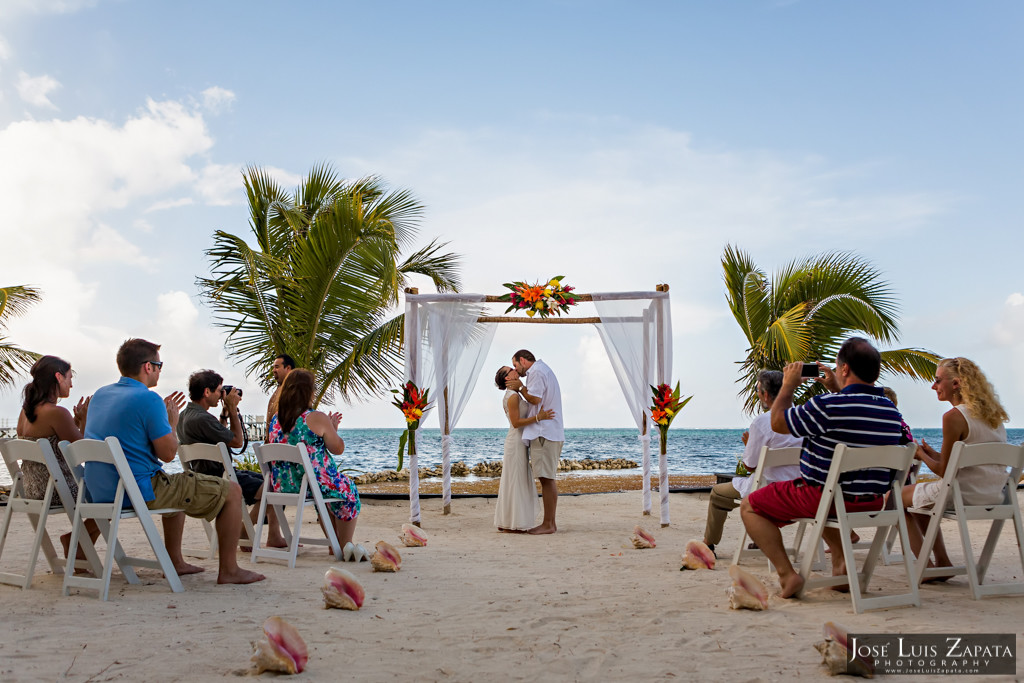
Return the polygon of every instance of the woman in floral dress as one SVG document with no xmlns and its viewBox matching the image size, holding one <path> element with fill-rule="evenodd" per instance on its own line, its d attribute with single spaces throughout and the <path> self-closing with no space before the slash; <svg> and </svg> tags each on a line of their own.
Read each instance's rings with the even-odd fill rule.
<svg viewBox="0 0 1024 683">
<path fill-rule="evenodd" d="M 304 444 L 331 517 L 337 537 L 342 548 L 353 539 L 360 503 L 356 486 L 350 479 L 339 471 L 331 455 L 342 455 L 345 445 L 336 431 L 342 417 L 340 413 L 325 413 L 311 409 L 315 388 L 314 376 L 308 370 L 295 369 L 288 374 L 282 386 L 277 414 L 270 422 L 267 443 Z M 270 485 L 275 492 L 298 492 L 303 472 L 301 465 L 283 462 L 271 462 L 272 475 Z"/>
</svg>

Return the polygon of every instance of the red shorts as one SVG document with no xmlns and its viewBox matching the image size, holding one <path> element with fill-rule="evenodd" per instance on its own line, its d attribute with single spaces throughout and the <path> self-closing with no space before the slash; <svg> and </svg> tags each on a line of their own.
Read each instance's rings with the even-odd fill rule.
<svg viewBox="0 0 1024 683">
<path fill-rule="evenodd" d="M 814 518 L 817 514 L 822 493 L 822 489 L 801 479 L 777 482 L 764 486 L 749 494 L 747 500 L 755 512 L 780 527 L 793 523 L 796 518 Z M 844 500 L 847 512 L 877 511 L 882 509 L 884 502 L 884 495 L 872 498 L 855 500 Z M 829 516 L 835 516 L 834 504 Z"/>
</svg>

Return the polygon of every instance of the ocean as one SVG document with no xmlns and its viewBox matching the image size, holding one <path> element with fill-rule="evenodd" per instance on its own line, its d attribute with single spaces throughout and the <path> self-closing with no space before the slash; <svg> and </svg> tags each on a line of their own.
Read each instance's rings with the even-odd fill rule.
<svg viewBox="0 0 1024 683">
<path fill-rule="evenodd" d="M 669 432 L 667 453 L 669 474 L 707 474 L 733 471 L 743 448 L 741 437 L 744 429 L 674 429 Z M 622 457 L 636 461 L 639 466 L 634 470 L 595 470 L 586 472 L 591 476 L 640 472 L 641 450 L 637 430 L 632 428 L 615 429 L 567 429 L 561 457 L 576 460 L 588 458 L 599 460 Z M 345 453 L 337 458 L 339 466 L 357 473 L 395 468 L 397 464 L 397 448 L 402 429 L 343 429 L 338 431 L 346 443 Z M 454 430 L 451 452 L 451 462 L 463 461 L 471 466 L 480 462 L 501 460 L 507 428 L 467 428 Z M 416 441 L 420 467 L 436 466 L 441 464 L 441 436 L 439 428 L 421 430 Z M 913 431 L 917 440 L 923 439 L 936 448 L 941 447 L 941 429 L 920 429 Z M 1024 442 L 1024 429 L 1007 429 L 1008 440 L 1016 445 Z M 657 432 L 652 434 L 652 472 L 657 472 Z M 10 484 L 11 480 L 4 466 L 0 462 L 0 484 Z M 175 461 L 164 467 L 169 471 L 180 471 L 180 465 Z"/>
</svg>

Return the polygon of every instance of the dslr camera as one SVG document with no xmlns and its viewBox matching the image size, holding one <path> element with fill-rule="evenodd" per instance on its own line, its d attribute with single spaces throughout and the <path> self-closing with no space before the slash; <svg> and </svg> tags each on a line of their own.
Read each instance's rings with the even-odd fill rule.
<svg viewBox="0 0 1024 683">
<path fill-rule="evenodd" d="M 224 396 L 226 396 L 232 392 L 236 388 L 231 385 L 224 385 L 223 388 Z M 238 387 L 238 392 L 240 399 L 242 396 L 242 389 Z"/>
</svg>

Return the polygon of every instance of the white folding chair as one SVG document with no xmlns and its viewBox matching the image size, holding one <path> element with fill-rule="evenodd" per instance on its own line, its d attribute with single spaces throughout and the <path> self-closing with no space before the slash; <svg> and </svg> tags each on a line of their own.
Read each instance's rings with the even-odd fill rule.
<svg viewBox="0 0 1024 683">
<path fill-rule="evenodd" d="M 903 547 L 910 547 L 902 502 L 902 487 L 912 463 L 917 446 L 913 443 L 905 446 L 884 446 L 865 448 L 849 448 L 844 444 L 837 444 L 822 493 L 815 519 L 801 519 L 809 524 L 808 544 L 804 550 L 799 571 L 805 583 L 798 595 L 802 596 L 807 590 L 848 584 L 855 612 L 859 614 L 866 610 L 908 605 L 919 606 L 918 582 L 913 579 L 913 562 L 907 553 L 903 563 L 909 589 L 908 593 L 866 597 L 870 581 L 891 527 L 897 526 Z M 840 477 L 843 473 L 871 468 L 883 468 L 891 471 L 893 479 L 890 489 L 895 508 L 868 512 L 847 512 Z M 810 577 L 824 528 L 838 529 L 844 553 L 847 575 Z M 852 529 L 875 528 L 875 534 L 861 571 L 857 570 L 853 546 L 850 539 Z M 829 517 L 834 503 L 836 517 Z"/>
<path fill-rule="evenodd" d="M 61 442 L 60 447 L 68 463 L 73 469 L 88 463 L 102 463 L 115 466 L 119 478 L 113 502 L 85 502 L 84 477 L 79 480 L 79 494 L 74 515 L 68 565 L 64 575 L 63 594 L 68 595 L 71 587 L 76 587 L 97 590 L 101 600 L 107 601 L 113 565 L 116 561 L 128 583 L 140 583 L 134 567 L 158 569 L 163 572 L 172 592 L 184 592 L 183 587 L 154 521 L 156 516 L 181 512 L 177 507 L 151 510 L 147 506 L 117 438 L 109 437 L 104 441 L 84 439 L 71 443 Z M 94 519 L 107 543 L 106 556 L 96 577 L 75 576 L 71 568 L 77 547 L 85 530 L 84 523 L 85 519 Z M 118 539 L 119 524 L 121 519 L 138 518 L 156 559 L 130 557 L 125 554 Z M 126 495 L 130 507 L 122 507 Z"/>
<path fill-rule="evenodd" d="M 770 468 L 785 466 L 799 465 L 802 448 L 796 447 L 771 449 L 764 445 L 761 451 L 757 467 L 751 477 L 751 486 L 747 495 L 768 483 L 767 472 Z M 752 557 L 764 557 L 763 552 L 757 548 L 747 548 L 748 535 L 744 526 L 733 559 L 733 564 L 738 564 L 744 559 Z M 798 562 L 800 549 L 807 524 L 802 522 L 797 525 L 795 536 L 792 544 L 784 547 L 794 563 Z M 824 567 L 824 556 L 821 544 L 819 544 L 819 557 L 814 569 L 818 572 L 820 567 Z"/>
<path fill-rule="evenodd" d="M 0 572 L 0 582 L 28 589 L 32 582 L 39 551 L 42 550 L 53 574 L 63 574 L 65 564 L 58 556 L 46 527 L 46 523 L 51 512 L 66 512 L 70 519 L 74 510 L 74 502 L 49 441 L 45 439 L 31 440 L 15 439 L 0 441 L 0 452 L 12 478 L 11 494 L 0 527 L 0 557 L 5 547 L 14 514 L 22 513 L 27 516 L 35 532 L 26 575 L 22 575 L 9 572 Z M 36 462 L 48 469 L 49 480 L 42 500 L 26 498 L 20 462 Z M 77 563 L 78 567 L 99 570 L 98 557 L 87 535 L 83 547 L 89 560 Z M 55 492 L 59 495 L 61 506 L 51 506 Z"/>
<path fill-rule="evenodd" d="M 929 520 L 921 551 L 915 566 L 915 575 L 917 583 L 928 577 L 966 574 L 974 600 L 991 595 L 1024 595 L 1024 577 L 1015 582 L 983 583 L 1005 521 L 1011 520 L 1014 526 L 1022 570 L 1024 567 L 1024 528 L 1016 493 L 1024 464 L 1024 447 L 1003 443 L 965 444 L 959 440 L 954 445 L 934 507 L 927 509 L 911 508 L 909 512 L 929 516 Z M 999 503 L 983 505 L 965 505 L 957 475 L 962 468 L 994 464 L 1006 468 L 1006 477 Z M 926 567 L 943 518 L 955 520 L 959 530 L 964 556 L 964 565 L 949 567 Z M 992 520 L 980 558 L 975 562 L 969 535 L 968 522 L 974 520 Z M 952 502 L 953 510 L 947 509 Z"/>
<path fill-rule="evenodd" d="M 286 560 L 290 569 L 295 567 L 299 541 L 310 545 L 329 546 L 335 558 L 341 560 L 341 548 L 334 530 L 332 519 L 327 509 L 304 443 L 293 445 L 283 444 L 265 444 L 252 446 L 264 477 L 263 490 L 257 523 L 254 534 L 252 549 L 252 562 L 256 563 L 260 557 Z M 272 475 L 271 462 L 284 462 L 296 464 L 304 469 L 298 492 L 291 493 L 272 492 L 270 488 Z M 268 504 L 274 506 L 284 536 L 289 547 L 280 549 L 261 546 L 263 525 Z M 313 537 L 301 537 L 302 514 L 306 505 L 314 505 L 327 538 Z M 294 529 L 290 528 L 284 513 L 284 506 L 296 506 Z M 307 491 L 311 492 L 312 500 L 306 498 Z"/>
<path fill-rule="evenodd" d="M 224 467 L 224 477 L 233 483 L 238 483 L 232 460 L 226 444 L 222 443 L 214 444 L 202 444 L 180 445 L 178 451 L 178 457 L 184 469 L 188 469 L 185 464 L 197 460 L 204 460 L 219 463 Z M 210 559 L 216 557 L 218 545 L 217 535 L 215 527 L 211 522 L 204 519 L 202 521 L 209 544 L 208 549 L 183 549 L 183 553 L 198 557 Z M 254 529 L 244 498 L 241 503 L 243 528 L 239 540 L 239 545 L 251 545 L 254 534 Z"/>
</svg>

